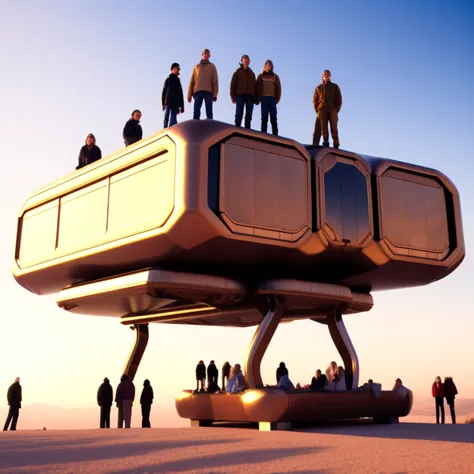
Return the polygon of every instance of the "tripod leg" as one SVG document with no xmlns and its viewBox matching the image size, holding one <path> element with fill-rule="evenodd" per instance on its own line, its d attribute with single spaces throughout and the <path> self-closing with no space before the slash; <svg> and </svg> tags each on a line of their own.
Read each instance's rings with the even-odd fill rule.
<svg viewBox="0 0 474 474">
<path fill-rule="evenodd" d="M 132 327 L 135 331 L 136 336 L 135 343 L 124 369 L 124 374 L 127 374 L 132 381 L 134 379 L 143 355 L 147 346 L 149 335 L 149 331 L 148 324 L 136 324 Z"/>
</svg>

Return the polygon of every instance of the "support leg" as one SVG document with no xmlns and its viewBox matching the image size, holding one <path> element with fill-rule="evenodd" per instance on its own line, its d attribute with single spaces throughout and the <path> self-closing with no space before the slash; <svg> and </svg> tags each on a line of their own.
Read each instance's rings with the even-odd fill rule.
<svg viewBox="0 0 474 474">
<path fill-rule="evenodd" d="M 359 382 L 359 365 L 358 358 L 342 319 L 341 308 L 337 306 L 327 317 L 327 321 L 331 337 L 343 360 L 346 374 L 346 386 L 348 390 L 354 390 L 358 388 Z"/>
<path fill-rule="evenodd" d="M 245 374 L 247 382 L 250 388 L 254 388 L 263 387 L 263 383 L 260 370 L 261 363 L 262 359 L 280 321 L 283 312 L 281 307 L 274 296 L 269 296 L 262 313 L 266 313 L 258 327 L 254 335 L 247 353 L 245 364 Z"/>
<path fill-rule="evenodd" d="M 136 338 L 135 343 L 124 369 L 124 374 L 127 374 L 132 381 L 135 376 L 139 366 L 141 360 L 147 346 L 149 335 L 149 331 L 148 324 L 135 324 L 132 329 L 134 329 L 136 334 Z"/>
</svg>

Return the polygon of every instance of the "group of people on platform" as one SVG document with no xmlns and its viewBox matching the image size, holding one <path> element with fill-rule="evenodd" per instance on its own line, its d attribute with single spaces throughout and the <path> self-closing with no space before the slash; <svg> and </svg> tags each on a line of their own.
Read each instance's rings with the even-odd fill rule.
<svg viewBox="0 0 474 474">
<path fill-rule="evenodd" d="M 130 377 L 125 373 L 121 378 L 116 390 L 115 400 L 113 394 L 113 389 L 108 378 L 105 377 L 97 392 L 97 401 L 100 408 L 100 428 L 110 428 L 110 413 L 114 400 L 118 409 L 118 428 L 130 428 L 131 424 L 132 408 L 135 397 L 135 387 Z M 142 392 L 140 397 L 140 401 L 142 416 L 142 428 L 151 428 L 150 419 L 151 406 L 154 398 L 153 388 L 147 378 L 143 384 Z"/>
<path fill-rule="evenodd" d="M 195 393 L 202 392 L 214 393 L 222 390 L 231 393 L 238 393 L 244 391 L 247 387 L 246 382 L 241 367 L 238 363 L 233 366 L 231 366 L 227 360 L 223 365 L 221 373 L 221 389 L 218 384 L 219 378 L 219 372 L 213 359 L 206 368 L 203 360 L 200 360 L 196 367 L 196 389 Z M 207 379 L 207 388 L 206 385 L 206 377 Z"/>
<path fill-rule="evenodd" d="M 440 376 L 437 376 L 432 385 L 432 395 L 435 399 L 436 415 L 436 423 L 439 424 L 441 416 L 441 424 L 445 424 L 444 398 L 450 409 L 451 418 L 453 424 L 456 424 L 455 403 L 455 397 L 458 393 L 457 388 L 452 377 L 445 377 L 443 383 Z"/>
<path fill-rule="evenodd" d="M 274 71 L 274 65 L 270 59 L 266 60 L 262 71 L 257 77 L 250 67 L 250 57 L 245 53 L 232 77 L 230 85 L 230 99 L 236 107 L 234 124 L 240 128 L 245 113 L 244 127 L 250 129 L 255 105 L 261 105 L 261 131 L 266 133 L 269 118 L 273 135 L 278 135 L 277 105 L 281 100 L 282 90 L 280 78 Z M 313 145 L 319 145 L 321 137 L 323 137 L 323 146 L 329 146 L 329 125 L 334 148 L 339 148 L 340 144 L 338 130 L 338 115 L 342 105 L 342 95 L 339 86 L 331 81 L 331 72 L 325 69 L 322 74 L 322 82 L 315 89 L 313 95 L 313 104 L 316 114 L 316 118 L 313 136 Z M 211 53 L 209 49 L 203 49 L 201 61 L 193 68 L 187 92 L 187 99 L 190 104 L 194 99 L 193 119 L 200 120 L 201 110 L 204 102 L 207 119 L 213 119 L 213 103 L 217 101 L 219 89 L 218 73 L 215 65 L 210 62 Z M 171 72 L 164 82 L 161 100 L 164 113 L 163 127 L 167 128 L 176 124 L 178 115 L 184 112 L 184 96 L 180 78 L 180 65 L 175 62 L 171 66 Z M 143 133 L 140 121 L 142 115 L 140 110 L 135 109 L 123 129 L 123 139 L 126 147 L 142 139 Z M 85 144 L 80 151 L 77 170 L 102 158 L 101 150 L 96 144 L 95 136 L 91 133 L 87 135 Z"/>
</svg>

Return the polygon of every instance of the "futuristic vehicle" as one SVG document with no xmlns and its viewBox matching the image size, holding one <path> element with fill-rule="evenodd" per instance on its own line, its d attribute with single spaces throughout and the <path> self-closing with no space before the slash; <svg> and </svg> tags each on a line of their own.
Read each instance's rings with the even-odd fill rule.
<svg viewBox="0 0 474 474">
<path fill-rule="evenodd" d="M 19 214 L 14 274 L 18 283 L 35 294 L 58 293 L 57 304 L 67 311 L 83 314 L 120 317 L 122 324 L 134 326 L 137 340 L 125 370 L 133 379 L 148 341 L 148 323 L 162 323 L 237 326 L 258 326 L 245 361 L 245 374 L 249 389 L 242 394 L 181 392 L 175 401 L 179 415 L 203 425 L 222 420 L 258 422 L 267 430 L 300 420 L 371 417 L 378 421 L 394 420 L 409 413 L 413 399 L 410 391 L 404 396 L 384 390 L 378 398 L 357 390 L 359 371 L 358 358 L 343 323 L 343 316 L 372 309 L 372 291 L 425 285 L 445 277 L 459 266 L 465 253 L 458 191 L 448 178 L 436 170 L 331 148 L 307 147 L 291 140 L 211 121 L 188 121 L 164 130 L 38 190 L 28 198 Z M 345 364 L 347 393 L 288 392 L 264 386 L 260 372 L 261 359 L 280 321 L 309 319 L 326 325 Z"/>
</svg>

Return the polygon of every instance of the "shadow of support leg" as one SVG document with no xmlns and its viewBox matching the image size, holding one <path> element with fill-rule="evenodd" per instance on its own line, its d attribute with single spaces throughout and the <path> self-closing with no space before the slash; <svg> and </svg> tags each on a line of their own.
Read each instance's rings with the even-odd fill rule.
<svg viewBox="0 0 474 474">
<path fill-rule="evenodd" d="M 330 334 L 332 339 L 335 344 L 337 349 L 343 360 L 346 374 L 346 382 L 347 390 L 353 390 L 358 388 L 359 382 L 359 364 L 357 355 L 344 324 L 342 319 L 341 308 L 337 306 L 327 317 L 327 322 Z"/>
<path fill-rule="evenodd" d="M 247 382 L 250 388 L 254 388 L 263 387 L 263 383 L 260 370 L 261 363 L 262 359 L 280 321 L 283 311 L 281 307 L 274 296 L 269 296 L 263 309 L 258 310 L 265 314 L 254 335 L 247 353 L 245 364 L 245 374 Z"/>
<path fill-rule="evenodd" d="M 147 346 L 148 341 L 149 337 L 149 331 L 148 324 L 135 324 L 132 329 L 134 329 L 136 334 L 136 338 L 134 346 L 131 352 L 127 362 L 124 370 L 124 374 L 127 374 L 132 381 L 135 376 L 139 366 L 141 360 Z"/>
</svg>

